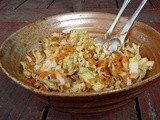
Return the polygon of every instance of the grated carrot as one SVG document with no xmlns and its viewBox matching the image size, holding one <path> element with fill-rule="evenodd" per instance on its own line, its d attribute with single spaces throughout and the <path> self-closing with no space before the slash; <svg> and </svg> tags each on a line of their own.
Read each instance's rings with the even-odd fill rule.
<svg viewBox="0 0 160 120">
<path fill-rule="evenodd" d="M 50 74 L 52 73 L 49 71 L 44 71 L 42 72 L 38 72 L 37 74 L 42 77 L 46 77 Z"/>
<path fill-rule="evenodd" d="M 52 79 L 55 79 L 56 78 L 54 73 L 52 73 L 51 76 Z"/>
<path fill-rule="evenodd" d="M 66 57 L 68 54 L 69 53 L 66 52 L 59 54 L 56 59 L 57 63 L 58 62 Z"/>
<path fill-rule="evenodd" d="M 127 83 L 127 79 L 129 78 L 129 75 L 124 76 L 121 78 L 123 78 L 123 82 L 126 83 Z"/>
<path fill-rule="evenodd" d="M 31 63 L 30 63 L 27 65 L 28 69 L 33 70 L 34 69 L 34 65 Z"/>
<path fill-rule="evenodd" d="M 96 65 L 97 62 L 95 62 L 97 61 L 91 58 L 89 58 L 88 61 L 91 65 L 92 64 Z"/>
<path fill-rule="evenodd" d="M 98 66 L 103 66 L 103 67 L 107 65 L 107 62 L 103 60 L 98 60 L 96 64 Z"/>
<path fill-rule="evenodd" d="M 73 48 L 69 43 L 65 45 L 64 48 L 65 51 L 72 52 L 73 50 Z"/>
<path fill-rule="evenodd" d="M 33 87 L 35 82 L 36 82 L 36 80 L 32 78 L 24 78 L 26 79 L 22 79 L 23 83 Z"/>
<path fill-rule="evenodd" d="M 48 91 L 48 90 L 45 86 L 44 84 L 40 84 L 39 89 L 43 91 Z"/>
</svg>

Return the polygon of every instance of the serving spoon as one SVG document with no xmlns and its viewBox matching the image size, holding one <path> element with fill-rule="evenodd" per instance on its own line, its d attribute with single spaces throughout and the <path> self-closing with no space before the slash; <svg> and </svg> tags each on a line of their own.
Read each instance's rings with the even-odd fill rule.
<svg viewBox="0 0 160 120">
<path fill-rule="evenodd" d="M 143 0 L 134 13 L 131 17 L 127 22 L 119 34 L 117 34 L 112 38 L 114 39 L 110 39 L 110 36 L 112 32 L 120 17 L 126 7 L 130 1 L 131 0 L 125 0 L 119 12 L 114 21 L 108 30 L 105 35 L 105 38 L 99 37 L 95 38 L 95 40 L 100 42 L 101 44 L 106 45 L 107 45 L 110 52 L 113 52 L 117 50 L 118 46 L 122 45 L 124 42 L 128 32 L 133 24 L 136 18 L 140 12 L 147 1 L 148 0 Z"/>
</svg>

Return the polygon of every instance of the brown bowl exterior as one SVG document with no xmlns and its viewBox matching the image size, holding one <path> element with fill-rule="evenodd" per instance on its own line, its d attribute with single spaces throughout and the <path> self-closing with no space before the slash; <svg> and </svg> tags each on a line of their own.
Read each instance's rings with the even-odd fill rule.
<svg viewBox="0 0 160 120">
<path fill-rule="evenodd" d="M 139 22 L 135 22 L 132 28 L 128 34 L 128 38 L 135 42 L 144 44 L 144 48 L 142 51 L 142 55 L 146 56 L 155 61 L 155 65 L 153 69 L 148 74 L 145 80 L 132 86 L 115 90 L 99 92 L 97 93 L 93 92 L 89 93 L 76 93 L 68 94 L 70 93 L 48 92 L 43 92 L 23 84 L 20 80 L 23 76 L 22 69 L 20 65 L 20 61 L 24 59 L 27 51 L 32 48 L 38 46 L 38 42 L 43 35 L 49 34 L 54 31 L 59 32 L 57 31 L 62 31 L 66 32 L 70 30 L 77 29 L 87 29 L 92 36 L 100 35 L 105 33 L 106 27 L 107 29 L 115 17 L 115 15 L 110 14 L 106 13 L 88 12 L 84 12 L 82 13 L 74 13 L 62 15 L 54 16 L 41 20 L 35 22 L 19 30 L 10 36 L 2 45 L 0 49 L 0 64 L 2 69 L 13 81 L 17 83 L 21 86 L 31 91 L 39 97 L 43 101 L 49 105 L 54 109 L 66 112 L 78 113 L 83 114 L 104 112 L 104 111 L 113 109 L 121 106 L 125 104 L 138 95 L 147 89 L 148 87 L 159 79 L 160 79 L 160 49 L 159 51 L 160 43 L 160 34 L 152 28 L 144 24 Z M 127 20 L 127 18 L 122 17 L 115 30 L 116 32 L 124 25 Z"/>
</svg>

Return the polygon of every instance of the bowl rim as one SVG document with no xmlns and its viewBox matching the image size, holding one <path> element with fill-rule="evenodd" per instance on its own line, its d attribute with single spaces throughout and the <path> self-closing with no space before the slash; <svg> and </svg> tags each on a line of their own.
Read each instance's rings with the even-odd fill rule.
<svg viewBox="0 0 160 120">
<path fill-rule="evenodd" d="M 94 92 L 90 92 L 70 93 L 63 93 L 55 91 L 51 91 L 47 92 L 48 91 L 42 91 L 35 88 L 31 86 L 29 86 L 25 84 L 20 80 L 18 80 L 14 77 L 12 76 L 4 69 L 0 58 L 0 67 L 5 74 L 12 80 L 21 86 L 30 91 L 40 95 L 50 96 L 67 97 L 82 97 L 89 96 L 104 95 L 116 93 L 127 91 L 128 91 L 134 88 L 139 87 L 145 84 L 155 80 L 156 78 L 160 77 L 160 71 L 156 74 L 155 75 L 145 79 L 140 82 L 137 83 L 130 86 L 122 87 L 124 88 L 115 89 L 107 91 Z M 108 15 L 115 16 L 115 14 L 100 12 L 77 12 L 73 13 L 68 13 L 56 15 L 50 16 L 45 18 L 34 21 L 30 23 L 19 29 L 12 34 L 4 40 L 2 44 L 0 46 L 0 54 L 1 52 L 1 51 L 5 45 L 10 39 L 10 38 L 16 34 L 20 31 L 33 24 L 38 22 L 42 22 L 53 18 L 54 16 L 55 18 L 59 17 L 71 15 L 75 15 L 76 18 L 77 14 L 79 16 L 88 14 L 93 15 Z M 137 21 L 135 21 L 135 24 L 139 24 L 143 27 L 147 27 L 148 28 L 154 32 L 158 35 L 160 36 L 160 33 L 156 30 L 150 26 L 144 23 Z M 128 17 L 122 17 L 122 19 L 128 19 Z"/>
</svg>

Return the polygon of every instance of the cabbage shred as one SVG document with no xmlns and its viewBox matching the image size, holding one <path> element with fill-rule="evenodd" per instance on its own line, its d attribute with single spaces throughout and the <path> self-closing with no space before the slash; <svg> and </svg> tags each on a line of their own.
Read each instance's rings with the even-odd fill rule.
<svg viewBox="0 0 160 120">
<path fill-rule="evenodd" d="M 41 48 L 36 48 L 31 50 L 27 52 L 26 59 L 20 62 L 23 68 L 23 73 L 25 77 L 22 81 L 26 84 L 30 85 L 38 89 L 45 91 L 56 91 L 68 93 L 82 92 L 101 91 L 114 89 L 118 89 L 124 87 L 129 86 L 136 83 L 140 81 L 145 77 L 148 70 L 151 70 L 154 64 L 154 61 L 150 61 L 148 58 L 140 56 L 140 48 L 141 46 L 134 43 L 130 45 L 126 41 L 121 47 L 120 46 L 116 52 L 110 53 L 107 46 L 104 46 L 94 41 L 94 38 L 90 37 L 87 31 L 83 30 L 74 30 L 69 33 L 54 33 L 48 36 L 43 39 L 41 44 Z"/>
</svg>

